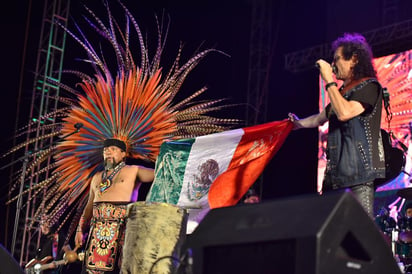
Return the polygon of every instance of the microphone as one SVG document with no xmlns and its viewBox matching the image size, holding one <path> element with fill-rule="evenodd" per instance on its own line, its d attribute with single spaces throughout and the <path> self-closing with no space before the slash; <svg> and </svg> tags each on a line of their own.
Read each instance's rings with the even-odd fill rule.
<svg viewBox="0 0 412 274">
<path fill-rule="evenodd" d="M 332 71 L 336 76 L 337 72 L 337 67 L 334 65 L 332 65 Z M 316 62 L 315 65 L 316 68 L 319 69 L 320 69 L 320 66 L 318 62 Z"/>
<path fill-rule="evenodd" d="M 79 129 L 83 127 L 83 123 L 77 123 L 73 126 L 78 130 L 81 130 Z"/>
<path fill-rule="evenodd" d="M 332 67 L 332 72 L 336 75 L 338 71 L 336 66 L 334 64 Z"/>
</svg>

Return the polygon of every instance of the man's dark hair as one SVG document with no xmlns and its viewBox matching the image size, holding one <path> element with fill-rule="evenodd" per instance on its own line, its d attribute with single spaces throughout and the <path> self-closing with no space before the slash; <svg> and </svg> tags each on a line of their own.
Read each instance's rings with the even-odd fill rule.
<svg viewBox="0 0 412 274">
<path fill-rule="evenodd" d="M 348 60 L 355 55 L 358 62 L 355 65 L 353 69 L 353 79 L 356 80 L 366 77 L 376 77 L 376 72 L 373 66 L 373 61 L 372 63 L 373 56 L 371 48 L 363 35 L 356 33 L 346 33 L 341 37 L 337 38 L 332 44 L 332 50 L 335 51 L 340 47 L 342 47 L 342 54 L 344 59 Z"/>
</svg>

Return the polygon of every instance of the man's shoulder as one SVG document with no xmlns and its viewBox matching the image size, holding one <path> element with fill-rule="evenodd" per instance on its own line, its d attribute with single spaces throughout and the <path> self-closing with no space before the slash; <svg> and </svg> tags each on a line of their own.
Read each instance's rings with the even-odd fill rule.
<svg viewBox="0 0 412 274">
<path fill-rule="evenodd" d="M 100 178 L 103 172 L 104 171 L 98 171 L 93 175 L 92 179 L 93 178 L 99 177 Z"/>
<path fill-rule="evenodd" d="M 365 78 L 359 83 L 359 87 L 362 89 L 380 89 L 381 87 L 381 85 L 377 78 Z"/>
<path fill-rule="evenodd" d="M 371 93 L 372 94 L 378 94 L 381 89 L 382 86 L 381 85 L 375 78 L 370 78 L 366 80 L 361 82 L 355 86 L 352 90 L 351 94 L 357 94 L 359 97 L 359 94 Z"/>
<path fill-rule="evenodd" d="M 138 165 L 126 165 L 122 168 L 126 171 L 131 172 L 135 172 L 139 170 L 140 166 Z"/>
<path fill-rule="evenodd" d="M 369 81 L 365 82 L 364 87 L 371 88 L 371 87 L 375 89 L 381 88 L 381 86 L 380 82 L 379 82 L 376 80 L 372 81 L 374 80 Z"/>
<path fill-rule="evenodd" d="M 100 171 L 96 172 L 93 176 L 91 180 L 91 184 L 94 185 L 98 184 L 99 182 L 100 184 L 100 179 L 101 181 L 103 171 Z"/>
</svg>

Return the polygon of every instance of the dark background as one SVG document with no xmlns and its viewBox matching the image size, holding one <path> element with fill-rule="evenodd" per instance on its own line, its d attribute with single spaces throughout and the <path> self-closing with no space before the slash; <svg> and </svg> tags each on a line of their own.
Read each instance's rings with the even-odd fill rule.
<svg viewBox="0 0 412 274">
<path fill-rule="evenodd" d="M 150 43 L 157 36 L 154 14 L 170 16 L 170 29 L 163 60 L 166 68 L 175 57 L 180 40 L 184 42 L 184 55 L 187 59 L 199 47 L 203 49 L 213 47 L 227 53 L 230 57 L 215 53 L 208 55 L 191 74 L 184 85 L 180 96 L 186 96 L 204 85 L 208 85 L 207 98 L 227 98 L 228 102 L 240 105 L 219 114 L 226 117 L 245 119 L 247 94 L 250 42 L 251 0 L 177 0 L 173 1 L 159 0 L 131 0 L 124 2 L 136 18 L 145 35 L 149 37 L 149 48 L 154 48 L 155 44 Z M 385 26 L 387 19 L 383 13 L 385 0 L 347 0 L 325 1 L 282 0 L 272 2 L 273 38 L 271 48 L 273 58 L 270 61 L 268 105 L 267 121 L 284 120 L 289 112 L 293 112 L 302 117 L 318 112 L 318 72 L 315 68 L 296 73 L 285 70 L 284 65 L 285 54 L 330 42 L 345 32 L 365 32 Z M 38 49 L 43 5 L 43 1 L 16 0 L 8 3 L 9 7 L 0 9 L 1 47 L 1 97 L 0 102 L 1 132 L 0 153 L 4 152 L 11 147 L 15 128 L 20 127 L 27 123 L 33 82 L 33 74 Z M 263 173 L 263 184 L 259 186 L 264 200 L 315 192 L 316 188 L 317 158 L 317 129 L 309 129 L 291 133 L 280 150 Z M 68 69 L 88 70 L 89 68 L 75 59 L 85 57 L 83 50 L 68 36 L 64 65 Z M 0 171 L 1 179 L 1 232 L 0 241 L 4 242 L 3 224 L 6 224 L 4 211 L 8 185 L 8 169 Z M 398 8 L 393 19 L 393 24 L 411 18 L 412 1 L 406 0 L 398 0 Z M 72 0 L 71 17 L 82 25 L 81 15 L 85 13 L 80 1 Z M 391 47 L 378 51 L 382 55 L 412 48 L 412 45 L 397 44 L 393 43 Z M 84 2 L 103 18 L 105 13 L 99 0 Z M 8 160 L 2 158 L 1 165 L 6 165 Z M 115 7 L 119 7 L 114 1 L 109 1 Z M 74 27 L 71 20 L 69 28 Z M 21 89 L 21 98 L 17 97 Z"/>
</svg>

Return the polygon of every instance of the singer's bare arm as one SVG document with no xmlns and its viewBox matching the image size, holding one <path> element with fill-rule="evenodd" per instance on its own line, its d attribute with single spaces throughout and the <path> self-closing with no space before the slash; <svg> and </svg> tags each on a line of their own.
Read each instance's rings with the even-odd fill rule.
<svg viewBox="0 0 412 274">
<path fill-rule="evenodd" d="M 360 102 L 351 100 L 349 101 L 344 98 L 340 93 L 336 86 L 332 86 L 328 88 L 328 92 L 332 107 L 337 116 L 337 118 L 341 121 L 347 121 L 361 114 L 365 111 L 364 107 Z"/>
<path fill-rule="evenodd" d="M 289 113 L 288 118 L 294 125 L 294 130 L 302 128 L 314 128 L 324 124 L 328 119 L 327 118 L 325 109 L 321 112 L 302 119 L 300 119 L 294 114 L 293 113 Z"/>
</svg>

